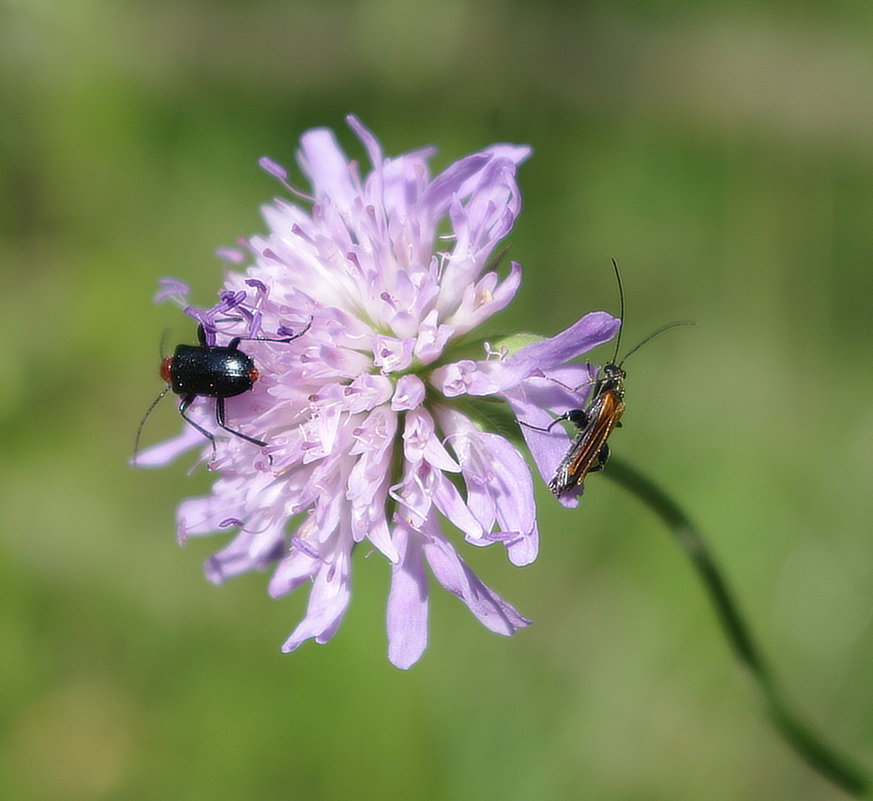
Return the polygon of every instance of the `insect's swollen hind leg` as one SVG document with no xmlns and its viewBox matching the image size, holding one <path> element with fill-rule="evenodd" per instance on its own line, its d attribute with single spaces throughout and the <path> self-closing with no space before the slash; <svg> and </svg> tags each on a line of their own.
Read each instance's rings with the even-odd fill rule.
<svg viewBox="0 0 873 801">
<path fill-rule="evenodd" d="M 253 444 L 264 447 L 268 444 L 266 442 L 252 437 L 230 427 L 226 424 L 225 417 L 225 398 L 216 398 L 216 421 L 219 426 L 230 433 Z"/>
<path fill-rule="evenodd" d="M 553 420 L 546 428 L 534 426 L 518 419 L 519 425 L 527 428 L 545 433 L 549 433 L 556 424 L 563 421 L 568 421 L 581 430 L 589 423 L 589 416 L 584 409 L 571 409 Z M 597 378 L 584 382 L 576 387 L 571 387 L 554 378 L 544 377 L 550 382 L 574 394 L 579 392 L 583 387 L 590 386 L 595 387 L 591 396 L 596 397 L 600 394 L 601 378 Z"/>
<path fill-rule="evenodd" d="M 197 396 L 196 394 L 185 395 L 179 406 L 179 410 L 180 414 L 187 423 L 197 430 L 210 441 L 212 449 L 212 458 L 214 459 L 216 455 L 216 445 L 214 435 L 187 415 L 186 411 Z"/>
</svg>

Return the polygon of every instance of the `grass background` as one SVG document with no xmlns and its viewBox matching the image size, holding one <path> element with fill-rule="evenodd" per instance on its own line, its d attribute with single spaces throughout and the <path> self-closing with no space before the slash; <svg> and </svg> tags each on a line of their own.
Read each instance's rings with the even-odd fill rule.
<svg viewBox="0 0 873 801">
<path fill-rule="evenodd" d="M 283 657 L 278 647 L 304 610 L 305 594 L 271 602 L 262 575 L 244 576 L 217 590 L 203 579 L 200 565 L 222 538 L 175 545 L 173 511 L 180 499 L 207 491 L 211 477 L 182 463 L 160 473 L 127 468 L 138 419 L 161 386 L 156 372 L 161 331 L 189 342 L 190 320 L 150 302 L 158 276 L 175 275 L 193 284 L 195 302 L 210 305 L 222 273 L 212 250 L 263 228 L 257 208 L 279 189 L 255 164 L 263 153 L 290 165 L 299 133 L 315 125 L 333 126 L 352 155 L 364 155 L 341 120 L 355 111 L 393 154 L 433 142 L 441 148 L 435 168 L 497 140 L 532 144 L 535 153 L 519 174 L 526 205 L 512 239 L 512 256 L 527 268 L 518 302 L 498 320 L 502 329 L 553 334 L 592 308 L 618 311 L 610 257 L 622 265 L 627 297 L 627 344 L 669 319 L 699 321 L 645 349 L 629 362 L 626 426 L 612 440 L 614 450 L 659 478 L 703 526 L 791 698 L 840 747 L 873 766 L 873 557 L 871 303 L 873 295 L 873 8 L 868 2 L 558 2 L 378 0 L 309 2 L 13 1 L 0 6 L 0 248 L 4 299 L 0 326 L 0 796 L 21 801 L 86 799 L 316 801 L 361 798 L 533 801 L 559 799 L 839 799 L 842 795 L 799 762 L 764 722 L 751 686 L 730 656 L 695 578 L 669 537 L 635 499 L 596 475 L 579 510 L 566 512 L 540 491 L 542 552 L 534 566 L 514 570 L 498 552 L 465 552 L 481 575 L 537 623 L 509 640 L 487 633 L 453 597 L 434 597 L 430 650 L 409 673 L 389 666 L 383 629 L 389 567 L 380 558 L 356 559 L 354 601 L 333 642 Z M 149 442 L 179 430 L 169 403 L 150 421 Z"/>
</svg>

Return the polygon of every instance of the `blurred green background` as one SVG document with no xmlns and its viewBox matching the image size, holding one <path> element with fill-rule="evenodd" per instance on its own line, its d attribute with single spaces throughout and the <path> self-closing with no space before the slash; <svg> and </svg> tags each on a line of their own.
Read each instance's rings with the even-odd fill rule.
<svg viewBox="0 0 873 801">
<path fill-rule="evenodd" d="M 161 333 L 190 342 L 193 326 L 175 308 L 151 305 L 158 276 L 174 275 L 193 284 L 195 303 L 211 305 L 222 274 L 213 249 L 264 229 L 257 209 L 280 189 L 256 164 L 263 153 L 291 165 L 299 133 L 315 125 L 334 127 L 351 156 L 364 157 L 342 118 L 353 111 L 380 137 L 388 154 L 436 143 L 436 169 L 495 140 L 532 144 L 535 153 L 519 174 L 526 205 L 512 238 L 512 256 L 526 267 L 524 288 L 498 328 L 552 334 L 592 308 L 618 311 L 610 257 L 621 263 L 627 296 L 627 344 L 669 319 L 699 321 L 645 348 L 630 361 L 625 423 L 612 449 L 658 478 L 705 529 L 791 698 L 840 747 L 873 766 L 873 492 L 871 318 L 873 239 L 873 6 L 868 2 L 514 2 L 510 0 L 233 2 L 19 0 L 0 9 L 3 312 L 0 354 L 0 797 L 24 801 L 100 799 L 311 801 L 388 798 L 536 801 L 540 799 L 838 799 L 844 796 L 798 761 L 766 724 L 748 679 L 732 660 L 696 578 L 661 525 L 633 497 L 596 475 L 580 508 L 569 513 L 540 491 L 542 551 L 533 567 L 515 570 L 499 552 L 463 551 L 473 567 L 536 624 L 508 640 L 486 632 L 454 598 L 435 592 L 429 651 L 409 673 L 388 664 L 383 623 L 389 568 L 382 558 L 356 558 L 353 603 L 336 639 L 283 657 L 278 648 L 305 609 L 305 591 L 277 602 L 266 598 L 266 576 L 249 575 L 216 589 L 202 577 L 201 564 L 224 538 L 175 544 L 174 507 L 182 498 L 206 492 L 212 480 L 187 459 L 162 472 L 127 468 L 138 420 L 162 384 L 156 373 Z M 180 421 L 167 401 L 148 424 L 148 443 L 179 430 Z"/>
</svg>

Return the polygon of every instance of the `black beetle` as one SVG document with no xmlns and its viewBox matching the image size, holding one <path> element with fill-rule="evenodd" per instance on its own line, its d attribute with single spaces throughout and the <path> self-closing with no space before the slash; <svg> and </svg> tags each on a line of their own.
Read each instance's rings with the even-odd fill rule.
<svg viewBox="0 0 873 801">
<path fill-rule="evenodd" d="M 226 422 L 225 399 L 237 396 L 251 389 L 260 376 L 252 358 L 238 348 L 241 341 L 252 341 L 289 343 L 304 335 L 311 327 L 311 319 L 300 332 L 285 338 L 247 337 L 234 337 L 226 346 L 208 345 L 204 325 L 198 325 L 198 345 L 179 344 L 172 356 L 166 357 L 161 362 L 160 375 L 168 385 L 150 406 L 143 418 L 138 429 L 135 448 L 134 463 L 139 449 L 140 436 L 145 423 L 157 403 L 170 391 L 182 397 L 178 410 L 186 422 L 196 429 L 215 446 L 215 436 L 185 413 L 197 397 L 215 397 L 215 419 L 218 426 L 238 437 L 258 446 L 266 446 L 265 441 L 252 437 L 230 427 Z"/>
</svg>

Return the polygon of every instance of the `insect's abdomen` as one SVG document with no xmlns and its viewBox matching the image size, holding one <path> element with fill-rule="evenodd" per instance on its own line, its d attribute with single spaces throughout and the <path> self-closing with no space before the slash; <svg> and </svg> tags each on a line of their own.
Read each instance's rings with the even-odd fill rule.
<svg viewBox="0 0 873 801">
<path fill-rule="evenodd" d="M 619 421 L 626 407 L 619 392 L 611 388 L 602 391 L 587 411 L 586 420 L 570 449 L 559 466 L 554 477 L 549 484 L 549 488 L 556 497 L 574 488 L 582 486 L 589 472 L 602 467 L 603 463 L 601 456 L 608 437 Z"/>
<path fill-rule="evenodd" d="M 604 400 L 604 415 L 608 421 L 608 428 L 606 437 L 619 422 L 626 408 L 621 395 L 614 391 L 606 393 Z"/>
<path fill-rule="evenodd" d="M 179 344 L 170 363 L 170 380 L 173 393 L 181 395 L 193 395 L 213 397 L 232 397 L 243 393 L 252 388 L 254 382 L 257 378 L 257 372 L 252 358 L 236 349 L 217 347 L 206 348 Z"/>
</svg>

